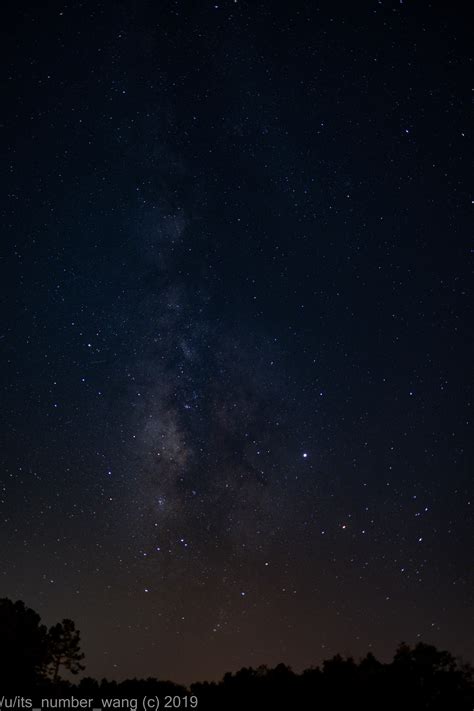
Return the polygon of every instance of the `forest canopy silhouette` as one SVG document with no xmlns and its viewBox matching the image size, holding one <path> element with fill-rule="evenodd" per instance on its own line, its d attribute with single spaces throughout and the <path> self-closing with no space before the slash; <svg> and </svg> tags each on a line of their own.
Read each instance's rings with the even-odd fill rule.
<svg viewBox="0 0 474 711">
<path fill-rule="evenodd" d="M 471 711 L 474 703 L 473 668 L 447 652 L 422 642 L 412 646 L 401 642 L 390 663 L 381 663 L 370 651 L 359 663 L 350 657 L 335 656 L 298 674 L 282 663 L 273 668 L 265 666 L 244 668 L 234 673 L 226 673 L 220 682 L 194 682 L 189 688 L 157 678 L 133 679 L 120 682 L 94 679 L 86 676 L 73 684 L 72 678 L 85 670 L 80 634 L 72 620 L 65 619 L 49 628 L 42 624 L 40 616 L 22 602 L 3 598 L 0 602 L 0 706 L 8 708 L 8 699 L 13 695 L 29 696 L 34 704 L 40 704 L 42 698 L 89 698 L 99 705 L 103 699 L 140 699 L 153 696 L 182 699 L 191 694 L 196 701 L 196 708 L 222 711 L 242 709 L 318 709 L 341 708 L 348 704 L 366 709 L 446 709 Z"/>
</svg>

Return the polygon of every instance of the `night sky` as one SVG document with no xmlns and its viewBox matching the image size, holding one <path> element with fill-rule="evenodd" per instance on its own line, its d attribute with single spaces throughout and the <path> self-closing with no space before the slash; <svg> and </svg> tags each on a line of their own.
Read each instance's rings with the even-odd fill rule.
<svg viewBox="0 0 474 711">
<path fill-rule="evenodd" d="M 399 642 L 426 641 L 472 660 L 471 490 L 472 277 L 471 164 L 468 5 L 386 0 L 366 2 L 176 2 L 72 0 L 66 3 L 11 3 L 2 20 L 2 151 L 0 377 L 1 408 L 0 595 L 23 600 L 49 624 L 70 616 L 81 631 L 88 675 L 113 678 L 156 676 L 182 681 L 217 678 L 244 665 L 288 663 L 298 671 L 337 653 L 390 658 Z"/>
</svg>

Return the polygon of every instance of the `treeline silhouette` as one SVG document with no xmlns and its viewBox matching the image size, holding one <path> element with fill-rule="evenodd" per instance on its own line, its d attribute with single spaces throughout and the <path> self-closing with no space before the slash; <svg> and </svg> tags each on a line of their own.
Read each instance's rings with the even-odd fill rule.
<svg viewBox="0 0 474 711">
<path fill-rule="evenodd" d="M 145 697 L 158 697 L 164 709 L 166 696 L 170 699 L 169 708 L 195 708 L 205 711 L 283 710 L 294 711 L 341 709 L 356 709 L 396 711 L 403 709 L 427 709 L 439 711 L 472 711 L 474 704 L 473 669 L 447 652 L 421 642 L 412 647 L 403 643 L 399 645 L 391 663 L 381 663 L 370 652 L 359 662 L 337 655 L 322 664 L 297 674 L 284 664 L 274 667 L 243 668 L 235 673 L 226 673 L 220 682 L 197 682 L 187 688 L 169 681 L 153 679 L 132 679 L 120 682 L 85 677 L 75 684 L 63 677 L 65 673 L 77 674 L 84 670 L 79 633 L 71 620 L 64 620 L 48 629 L 41 622 L 39 615 L 20 601 L 14 602 L 5 598 L 0 600 L 0 707 L 6 707 L 5 700 L 17 694 L 33 700 L 34 705 L 40 705 L 42 699 L 93 699 L 95 706 L 100 708 L 102 699 L 139 699 Z"/>
</svg>

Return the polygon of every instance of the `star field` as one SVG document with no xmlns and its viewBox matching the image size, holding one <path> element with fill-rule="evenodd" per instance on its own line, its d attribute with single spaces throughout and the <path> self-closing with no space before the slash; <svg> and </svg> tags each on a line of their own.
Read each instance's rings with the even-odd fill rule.
<svg viewBox="0 0 474 711">
<path fill-rule="evenodd" d="M 88 675 L 113 678 L 158 676 L 186 682 L 216 677 L 245 665 L 288 663 L 299 670 L 337 652 L 360 655 L 369 650 L 388 659 L 399 641 L 427 641 L 473 659 L 467 620 L 471 611 L 472 468 L 472 194 L 468 183 L 470 138 L 468 69 L 470 44 L 462 11 L 408 2 L 312 3 L 73 2 L 39 8 L 31 3 L 9 8 L 2 31 L 4 104 L 1 126 L 3 145 L 0 356 L 1 360 L 0 577 L 3 594 L 35 608 L 48 623 L 71 616 L 81 631 Z"/>
</svg>

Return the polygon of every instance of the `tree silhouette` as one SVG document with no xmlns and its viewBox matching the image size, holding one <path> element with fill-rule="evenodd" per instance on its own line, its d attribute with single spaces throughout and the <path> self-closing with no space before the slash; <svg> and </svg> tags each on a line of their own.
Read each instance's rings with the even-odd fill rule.
<svg viewBox="0 0 474 711">
<path fill-rule="evenodd" d="M 20 682 L 25 689 L 39 679 L 48 660 L 48 643 L 46 626 L 40 624 L 40 616 L 21 601 L 14 602 L 4 597 L 0 602 L 0 681 L 2 690 L 17 688 Z"/>
<path fill-rule="evenodd" d="M 61 666 L 73 674 L 76 674 L 85 668 L 81 663 L 84 656 L 80 648 L 80 632 L 76 630 L 74 622 L 69 619 L 63 619 L 62 623 L 58 623 L 50 628 L 48 632 L 47 639 L 49 656 L 48 675 L 52 678 L 53 682 L 57 682 L 59 678 L 59 671 Z"/>
<path fill-rule="evenodd" d="M 473 669 L 450 654 L 422 641 L 412 647 L 403 643 L 398 648 L 391 663 L 381 663 L 370 652 L 360 661 L 338 655 L 324 661 L 320 667 L 312 667 L 299 674 L 283 663 L 272 668 L 262 665 L 257 668 L 245 667 L 233 673 L 226 673 L 220 682 L 200 682 L 192 684 L 189 689 L 171 682 L 153 678 L 116 680 L 84 678 L 75 685 L 59 676 L 63 668 L 75 675 L 83 669 L 79 633 L 72 620 L 66 619 L 47 630 L 40 622 L 40 616 L 23 603 L 2 599 L 0 603 L 0 698 L 5 691 L 31 695 L 37 706 L 45 696 L 120 699 L 196 695 L 200 711 L 267 711 L 287 711 L 294 708 L 303 711 L 359 707 L 367 711 L 399 711 L 403 709 L 422 709 L 432 711 L 471 711 L 474 707 Z"/>
<path fill-rule="evenodd" d="M 460 665 L 455 658 L 449 652 L 440 650 L 432 645 L 421 642 L 412 648 L 404 642 L 400 644 L 396 652 L 390 670 L 393 685 L 399 698 L 408 697 L 421 708 L 423 703 L 425 708 L 440 709 L 452 706 L 452 699 L 457 699 L 461 704 L 461 699 L 467 703 L 466 699 L 467 689 L 472 688 L 471 681 L 471 668 L 467 665 Z"/>
</svg>

